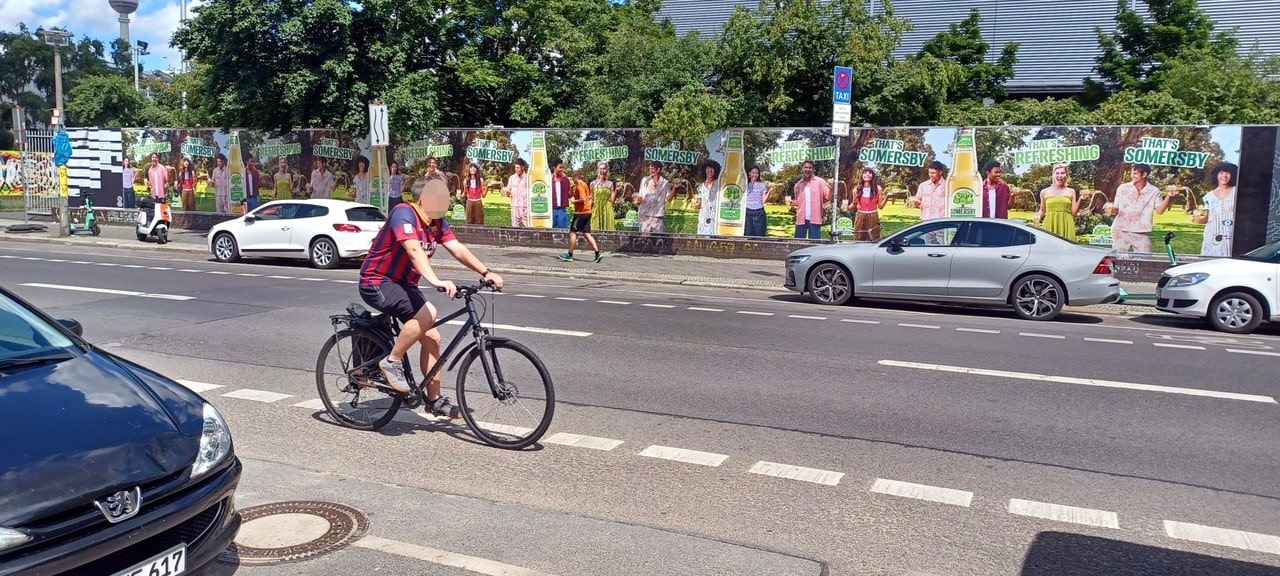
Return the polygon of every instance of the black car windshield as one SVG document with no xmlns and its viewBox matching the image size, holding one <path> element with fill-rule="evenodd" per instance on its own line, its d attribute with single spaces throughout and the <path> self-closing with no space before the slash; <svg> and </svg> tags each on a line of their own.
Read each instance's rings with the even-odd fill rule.
<svg viewBox="0 0 1280 576">
<path fill-rule="evenodd" d="M 1273 263 L 1280 263 L 1280 240 L 1251 251 L 1239 256 L 1240 259 Z"/>
<path fill-rule="evenodd" d="M 351 208 L 346 210 L 348 221 L 359 222 L 380 222 L 386 220 L 386 216 L 381 213 L 377 208 L 362 207 L 360 208 Z"/>
<path fill-rule="evenodd" d="M 75 343 L 62 332 L 4 293 L 0 291 L 0 368 L 48 360 L 65 359 L 71 357 Z"/>
</svg>

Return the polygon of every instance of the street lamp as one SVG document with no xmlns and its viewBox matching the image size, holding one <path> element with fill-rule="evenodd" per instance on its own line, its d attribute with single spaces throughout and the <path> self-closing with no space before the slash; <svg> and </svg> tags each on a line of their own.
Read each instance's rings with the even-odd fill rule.
<svg viewBox="0 0 1280 576">
<path fill-rule="evenodd" d="M 55 107 L 52 124 L 64 123 L 66 119 L 62 119 L 63 105 L 63 97 L 61 75 L 60 47 L 69 46 L 71 34 L 63 30 L 46 30 L 40 27 L 35 34 L 44 42 L 52 46 L 54 51 Z M 68 198 L 60 192 L 58 196 L 58 202 L 60 217 L 58 235 L 62 237 L 69 236 L 69 209 Z"/>
<path fill-rule="evenodd" d="M 147 55 L 151 54 L 147 51 L 148 43 L 143 41 L 137 41 L 134 50 L 134 55 L 133 59 L 135 82 L 135 91 L 140 91 L 139 82 L 139 61 L 141 56 Z"/>
</svg>

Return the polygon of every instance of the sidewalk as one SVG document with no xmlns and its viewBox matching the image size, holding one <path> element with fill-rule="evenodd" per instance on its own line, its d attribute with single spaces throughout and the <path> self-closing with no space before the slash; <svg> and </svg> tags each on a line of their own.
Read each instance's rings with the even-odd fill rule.
<svg viewBox="0 0 1280 576">
<path fill-rule="evenodd" d="M 728 259 L 688 256 L 617 253 L 606 253 L 603 262 L 592 263 L 590 247 L 580 244 L 575 255 L 584 259 L 569 263 L 559 261 L 557 257 L 564 249 L 469 245 L 470 249 L 495 271 L 505 274 L 521 274 L 607 281 L 624 281 L 784 292 L 782 285 L 784 275 L 783 262 L 751 259 Z M 56 238 L 56 227 L 38 222 L 34 224 L 47 226 L 44 230 L 17 234 L 8 226 L 24 224 L 21 220 L 0 218 L 0 241 L 66 244 L 137 250 L 166 251 L 209 255 L 205 233 L 186 230 L 172 230 L 168 245 L 137 241 L 132 227 L 113 225 L 102 227 L 102 235 L 96 238 L 82 232 L 68 238 Z M 1153 313 L 1154 299 L 1136 299 L 1123 304 L 1081 307 L 1080 311 L 1106 312 L 1116 314 Z M 1122 287 L 1131 295 L 1155 294 L 1155 284 L 1123 282 Z M 447 270 L 465 269 L 441 249 L 433 260 L 433 264 Z"/>
</svg>

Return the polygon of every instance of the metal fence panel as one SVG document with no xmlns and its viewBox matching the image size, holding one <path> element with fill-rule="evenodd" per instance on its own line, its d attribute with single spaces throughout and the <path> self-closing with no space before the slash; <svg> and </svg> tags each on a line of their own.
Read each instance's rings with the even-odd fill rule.
<svg viewBox="0 0 1280 576">
<path fill-rule="evenodd" d="M 22 180 L 25 210 L 28 215 L 51 215 L 58 199 L 57 174 L 53 161 L 53 143 L 54 131 L 27 130 L 25 135 L 21 159 Z"/>
</svg>

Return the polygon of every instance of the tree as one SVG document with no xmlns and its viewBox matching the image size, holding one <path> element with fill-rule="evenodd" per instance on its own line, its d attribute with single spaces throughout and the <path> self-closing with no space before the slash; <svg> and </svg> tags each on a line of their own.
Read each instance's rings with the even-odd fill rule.
<svg viewBox="0 0 1280 576">
<path fill-rule="evenodd" d="M 937 125 L 950 126 L 997 126 L 1001 125 L 1034 126 L 1077 125 L 1090 123 L 1089 112 L 1076 99 L 1059 99 L 1049 98 L 1042 100 L 1026 98 L 1001 102 L 988 106 L 972 100 L 943 106 L 936 118 Z"/>
<path fill-rule="evenodd" d="M 1096 69 L 1098 80 L 1084 79 L 1085 99 L 1096 104 L 1110 94 L 1126 90 L 1150 91 L 1158 89 L 1158 81 L 1153 78 L 1169 61 L 1190 50 L 1200 49 L 1224 59 L 1235 56 L 1238 41 L 1232 32 L 1214 32 L 1214 22 L 1199 8 L 1196 0 L 1141 0 L 1147 7 L 1151 22 L 1147 22 L 1126 0 L 1120 0 L 1115 33 L 1104 33 L 1101 28 L 1095 28 L 1102 53 L 1098 56 Z"/>
<path fill-rule="evenodd" d="M 986 98 L 1000 99 L 1007 95 L 1003 85 L 1015 75 L 1014 66 L 1017 62 L 1018 42 L 1005 43 L 998 58 L 994 63 L 986 61 L 990 45 L 984 41 L 981 26 L 981 14 L 977 8 L 972 8 L 968 17 L 961 22 L 951 24 L 947 32 L 941 33 L 926 42 L 915 58 L 929 56 L 958 64 L 963 72 L 958 86 L 953 86 L 949 101 L 956 102 L 966 99 L 980 100 Z"/>
<path fill-rule="evenodd" d="M 1280 84 L 1267 79 L 1280 72 L 1280 58 L 1266 58 L 1256 51 L 1244 57 L 1233 54 L 1226 57 L 1209 48 L 1193 48 L 1169 61 L 1151 77 L 1165 93 L 1199 113 L 1200 118 L 1212 124 L 1235 124 L 1274 123 L 1280 116 Z"/>
<path fill-rule="evenodd" d="M 729 115 L 729 105 L 723 99 L 711 94 L 704 88 L 690 84 L 683 87 L 679 92 L 668 99 L 653 119 L 653 128 L 663 140 L 690 143 L 701 143 L 713 132 L 727 126 Z"/>
<path fill-rule="evenodd" d="M 111 127 L 125 127 L 142 125 L 145 120 L 145 110 L 148 104 L 144 96 L 134 90 L 132 83 L 119 74 L 87 76 L 80 78 L 66 97 L 66 115 L 68 124 L 80 126 Z"/>
</svg>

